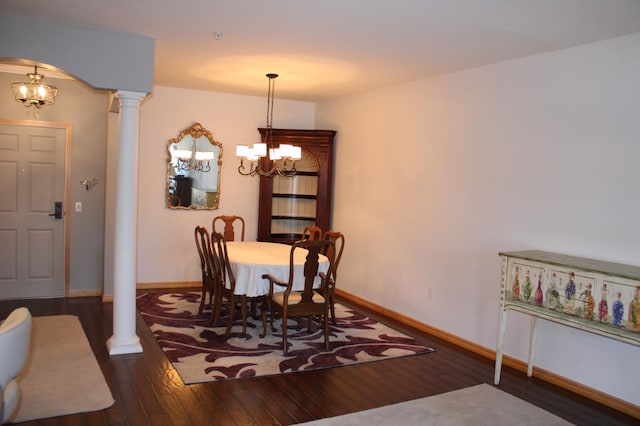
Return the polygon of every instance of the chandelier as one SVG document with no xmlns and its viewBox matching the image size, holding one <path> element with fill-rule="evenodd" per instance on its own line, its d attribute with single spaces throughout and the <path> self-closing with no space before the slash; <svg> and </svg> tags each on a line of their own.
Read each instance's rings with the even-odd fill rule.
<svg viewBox="0 0 640 426">
<path fill-rule="evenodd" d="M 31 82 L 25 83 L 12 83 L 11 85 L 16 101 L 21 102 L 26 107 L 34 106 L 37 109 L 44 105 L 53 105 L 58 92 L 58 89 L 54 86 L 49 86 L 43 82 L 44 76 L 37 72 L 37 66 L 35 66 L 33 73 L 26 73 Z"/>
<path fill-rule="evenodd" d="M 237 170 L 241 175 L 250 176 L 260 175 L 261 176 L 272 177 L 277 175 L 290 177 L 296 174 L 295 162 L 301 159 L 301 148 L 288 144 L 281 144 L 277 147 L 274 146 L 272 128 L 273 114 L 274 88 L 274 81 L 278 74 L 270 73 L 265 75 L 269 80 L 267 104 L 267 123 L 262 142 L 254 144 L 251 148 L 247 145 L 238 145 L 236 148 L 236 156 L 240 158 L 240 165 Z M 266 157 L 268 152 L 269 158 L 273 163 L 271 169 L 267 170 L 263 170 L 262 165 L 262 158 Z M 244 162 L 246 160 L 250 163 L 250 167 L 248 171 L 245 169 Z"/>
<path fill-rule="evenodd" d="M 194 138 L 192 148 L 191 150 L 183 149 L 174 149 L 172 156 L 176 161 L 176 168 L 180 171 L 187 171 L 208 172 L 212 169 L 210 163 L 214 158 L 214 151 L 198 151 L 196 148 L 196 141 Z"/>
</svg>

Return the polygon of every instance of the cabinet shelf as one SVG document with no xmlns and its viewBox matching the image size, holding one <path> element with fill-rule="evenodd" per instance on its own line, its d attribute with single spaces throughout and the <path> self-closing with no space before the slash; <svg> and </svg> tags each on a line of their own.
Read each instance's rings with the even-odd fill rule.
<svg viewBox="0 0 640 426">
<path fill-rule="evenodd" d="M 275 241 L 276 239 L 278 240 L 273 242 L 283 242 L 283 240 L 292 241 L 297 241 L 301 239 L 302 239 L 302 234 L 286 233 L 282 233 L 284 234 L 271 234 L 271 239 L 272 237 Z"/>
<path fill-rule="evenodd" d="M 317 199 L 317 196 L 312 194 L 286 194 L 278 193 L 276 194 L 272 194 L 273 199 L 274 198 L 280 198 L 301 199 L 306 199 L 313 200 Z"/>
<path fill-rule="evenodd" d="M 295 176 L 319 176 L 319 174 L 318 172 L 310 171 L 299 171 L 297 170 L 295 174 Z"/>
<path fill-rule="evenodd" d="M 273 220 L 291 220 L 310 221 L 314 221 L 317 219 L 314 217 L 294 216 L 280 215 L 279 215 L 275 215 L 271 216 Z"/>
</svg>

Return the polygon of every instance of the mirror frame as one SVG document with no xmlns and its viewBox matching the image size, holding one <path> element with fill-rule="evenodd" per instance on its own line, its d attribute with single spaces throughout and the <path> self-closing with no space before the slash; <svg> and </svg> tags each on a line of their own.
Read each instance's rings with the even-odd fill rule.
<svg viewBox="0 0 640 426">
<path fill-rule="evenodd" d="M 178 136 L 168 141 L 167 148 L 167 164 L 165 188 L 165 203 L 167 208 L 177 210 L 215 210 L 219 208 L 221 175 L 223 148 L 221 143 L 215 140 L 211 132 L 206 129 L 196 121 L 193 125 L 181 131 Z M 180 143 L 186 136 L 190 136 L 195 140 L 204 137 L 211 145 L 213 149 L 218 148 L 219 152 L 217 162 L 213 161 L 211 167 L 217 167 L 217 190 L 215 199 L 211 206 L 195 206 L 193 203 L 188 206 L 173 205 L 172 200 L 176 196 L 172 194 L 170 190 L 172 173 L 172 159 L 171 150 L 172 146 Z M 205 173 L 216 173 L 215 169 Z"/>
</svg>

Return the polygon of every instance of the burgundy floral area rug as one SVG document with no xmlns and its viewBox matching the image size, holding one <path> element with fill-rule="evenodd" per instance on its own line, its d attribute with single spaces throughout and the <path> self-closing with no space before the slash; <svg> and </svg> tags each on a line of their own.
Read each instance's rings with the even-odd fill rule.
<svg viewBox="0 0 640 426">
<path fill-rule="evenodd" d="M 325 351 L 322 331 L 315 324 L 310 334 L 305 323 L 299 327 L 294 320 L 288 323 L 288 342 L 290 346 L 287 356 L 283 354 L 280 330 L 281 322 L 278 318 L 274 322 L 275 332 L 270 330 L 265 338 L 260 338 L 262 324 L 260 319 L 254 321 L 249 314 L 246 336 L 242 334 L 242 324 L 239 312 L 230 335 L 225 336 L 229 308 L 225 305 L 220 319 L 214 328 L 208 326 L 210 311 L 206 310 L 198 316 L 200 292 L 168 293 L 150 292 L 137 296 L 137 307 L 162 349 L 177 371 L 185 384 L 279 374 L 382 360 L 410 355 L 430 353 L 435 350 L 409 337 L 349 308 L 336 304 L 336 315 L 337 325 L 330 324 L 330 351 Z"/>
</svg>

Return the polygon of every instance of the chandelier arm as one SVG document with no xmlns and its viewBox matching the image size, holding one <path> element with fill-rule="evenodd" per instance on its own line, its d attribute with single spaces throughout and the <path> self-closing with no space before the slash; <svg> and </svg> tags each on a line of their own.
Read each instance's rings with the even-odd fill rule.
<svg viewBox="0 0 640 426">
<path fill-rule="evenodd" d="M 244 169 L 245 169 L 243 165 L 241 165 L 238 167 L 238 171 L 241 175 L 248 176 L 252 176 L 253 174 L 253 167 L 249 172 L 245 172 Z"/>
<path fill-rule="evenodd" d="M 238 166 L 238 171 L 240 175 L 247 176 L 254 176 L 259 173 L 260 173 L 259 165 L 259 163 L 257 167 L 254 167 L 253 162 L 251 162 L 250 169 L 249 171 L 244 171 L 245 169 L 244 163 L 242 158 L 241 157 L 241 162 L 239 168 Z"/>
</svg>

